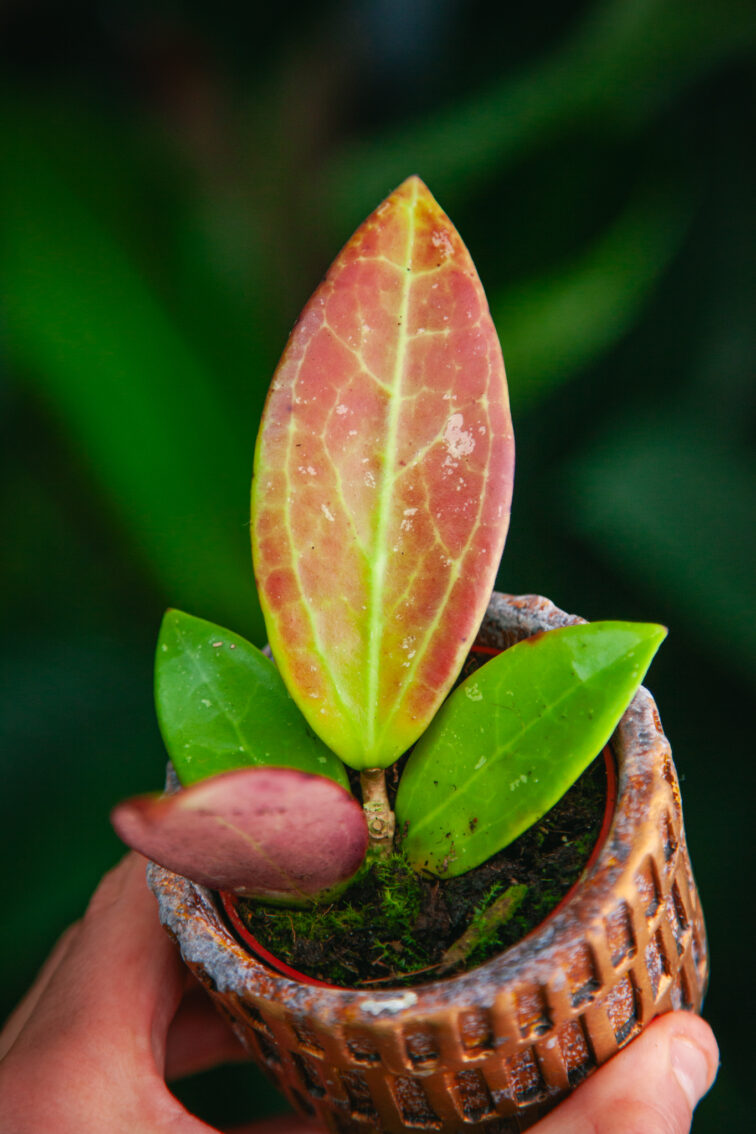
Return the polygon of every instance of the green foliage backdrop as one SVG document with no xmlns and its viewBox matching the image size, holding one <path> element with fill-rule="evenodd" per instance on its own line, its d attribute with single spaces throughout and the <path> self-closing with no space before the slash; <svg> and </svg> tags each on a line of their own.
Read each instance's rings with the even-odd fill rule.
<svg viewBox="0 0 756 1134">
<path fill-rule="evenodd" d="M 754 1104 L 748 1033 L 741 1014 L 752 914 L 742 886 L 754 864 L 750 813 L 756 785 L 750 753 L 754 663 L 754 359 L 756 355 L 754 242 L 756 9 L 745 0 L 614 0 L 510 6 L 475 0 L 360 0 L 265 7 L 93 0 L 66 5 L 16 0 L 0 13 L 0 425 L 2 460 L 2 675 L 0 827 L 5 864 L 0 1001 L 9 1010 L 63 926 L 79 914 L 100 873 L 121 853 L 106 816 L 118 797 L 159 784 L 164 758 L 150 702 L 152 653 L 162 610 L 170 603 L 262 638 L 248 552 L 247 501 L 254 438 L 267 383 L 291 323 L 337 249 L 362 217 L 405 176 L 416 171 L 427 181 L 466 239 L 489 294 L 509 373 L 519 452 L 513 523 L 499 578 L 502 590 L 539 592 L 588 617 L 663 621 L 671 632 L 650 676 L 682 775 L 689 839 L 712 938 L 713 978 L 706 1011 L 721 1036 L 724 1062 L 720 1083 L 696 1116 L 695 1132 L 743 1129 Z M 240 1120 L 277 1105 L 245 1068 L 184 1087 L 186 1097 L 213 1121 L 231 1120 L 219 1100 L 234 1085 Z"/>
</svg>

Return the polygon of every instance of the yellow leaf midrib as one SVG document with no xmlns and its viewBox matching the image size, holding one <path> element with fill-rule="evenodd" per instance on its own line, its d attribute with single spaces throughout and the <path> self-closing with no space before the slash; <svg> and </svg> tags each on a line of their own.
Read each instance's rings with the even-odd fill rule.
<svg viewBox="0 0 756 1134">
<path fill-rule="evenodd" d="M 381 650 L 384 613 L 385 581 L 389 555 L 387 538 L 391 516 L 397 459 L 398 425 L 402 402 L 401 394 L 409 337 L 407 329 L 413 274 L 411 270 L 411 260 L 415 234 L 417 186 L 413 184 L 412 195 L 408 203 L 408 223 L 400 306 L 398 316 L 398 331 L 394 370 L 391 387 L 385 452 L 381 476 L 375 539 L 376 553 L 370 564 L 368 605 L 369 611 L 368 662 L 366 669 L 366 705 L 368 709 L 367 732 L 365 739 L 365 752 L 368 759 L 375 756 L 381 669 Z"/>
</svg>

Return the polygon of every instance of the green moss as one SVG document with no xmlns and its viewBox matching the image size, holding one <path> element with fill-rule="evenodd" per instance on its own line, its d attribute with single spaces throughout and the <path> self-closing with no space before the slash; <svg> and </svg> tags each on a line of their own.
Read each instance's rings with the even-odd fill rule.
<svg viewBox="0 0 756 1134">
<path fill-rule="evenodd" d="M 419 876 L 412 869 L 402 854 L 396 854 L 375 864 L 373 871 L 378 892 L 381 914 L 388 925 L 402 932 L 408 925 L 413 924 L 419 913 L 423 894 Z"/>
<path fill-rule="evenodd" d="M 432 979 L 439 969 L 446 975 L 478 964 L 527 935 L 557 905 L 583 869 L 600 827 L 605 791 L 604 767 L 597 763 L 553 810 L 507 849 L 470 873 L 447 881 L 414 872 L 400 853 L 371 862 L 339 901 L 329 906 L 298 910 L 264 906 L 250 902 L 240 903 L 240 913 L 252 934 L 275 955 L 299 971 L 327 982 L 346 986 L 380 984 L 402 986 Z M 486 919 L 487 912 L 506 891 L 519 887 L 527 893 L 506 921 Z M 472 947 L 464 950 L 464 959 L 447 971 L 442 958 L 469 930 Z"/>
</svg>

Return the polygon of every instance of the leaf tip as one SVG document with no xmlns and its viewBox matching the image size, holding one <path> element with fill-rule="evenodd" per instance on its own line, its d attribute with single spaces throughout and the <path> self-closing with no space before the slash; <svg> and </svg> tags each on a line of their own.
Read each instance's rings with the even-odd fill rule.
<svg viewBox="0 0 756 1134">
<path fill-rule="evenodd" d="M 121 841 L 132 849 L 145 854 L 145 833 L 150 813 L 156 801 L 162 798 L 162 794 L 157 792 L 133 797 L 118 802 L 111 810 L 109 818 L 112 827 Z"/>
<path fill-rule="evenodd" d="M 427 194 L 431 193 L 424 181 L 416 174 L 411 174 L 398 186 L 396 193 L 400 194 L 411 195 L 422 193 Z"/>
<path fill-rule="evenodd" d="M 642 623 L 637 625 L 639 632 L 643 629 L 648 644 L 653 647 L 654 654 L 661 644 L 666 638 L 669 632 L 668 628 L 662 624 L 654 623 Z"/>
<path fill-rule="evenodd" d="M 168 607 L 164 612 L 160 625 L 160 634 L 166 628 L 181 622 L 183 620 L 192 617 L 185 612 L 176 608 Z"/>
</svg>

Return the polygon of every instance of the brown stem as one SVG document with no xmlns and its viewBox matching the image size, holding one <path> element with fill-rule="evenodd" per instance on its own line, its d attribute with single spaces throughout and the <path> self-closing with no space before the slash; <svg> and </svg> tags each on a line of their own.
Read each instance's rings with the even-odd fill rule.
<svg viewBox="0 0 756 1134">
<path fill-rule="evenodd" d="M 528 886 L 521 884 L 513 884 L 484 911 L 477 915 L 461 936 L 445 951 L 437 968 L 440 973 L 446 972 L 466 960 L 480 941 L 494 932 L 512 918 L 527 894 Z"/>
<path fill-rule="evenodd" d="M 372 768 L 360 771 L 360 779 L 364 811 L 366 815 L 371 851 L 381 857 L 387 857 L 392 852 L 395 828 L 395 817 L 389 803 L 386 786 L 385 769 Z"/>
</svg>

